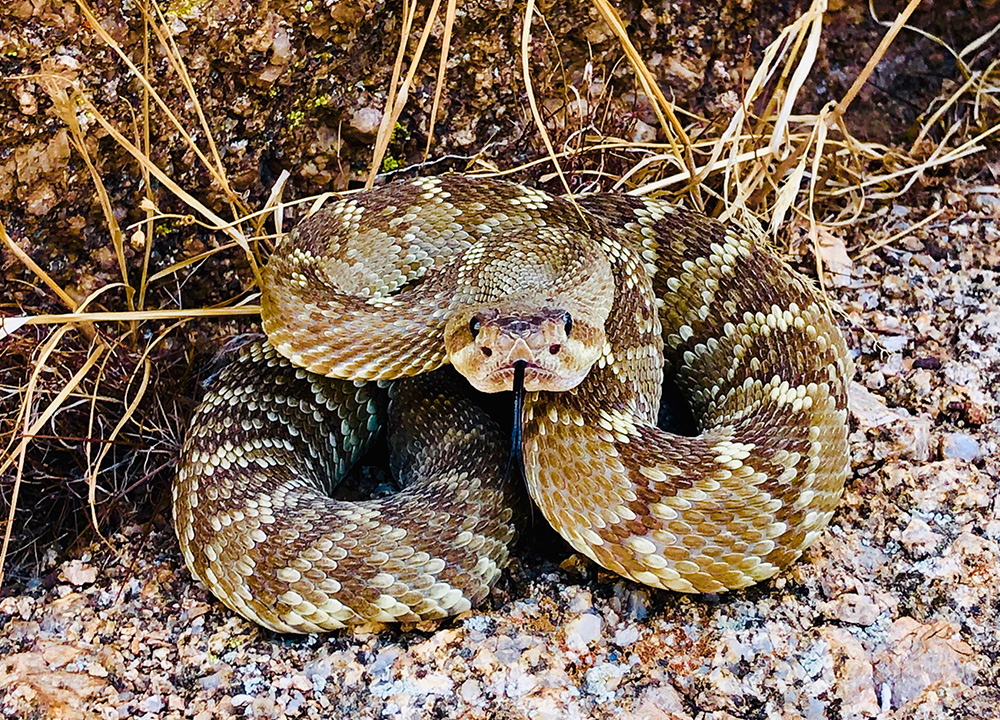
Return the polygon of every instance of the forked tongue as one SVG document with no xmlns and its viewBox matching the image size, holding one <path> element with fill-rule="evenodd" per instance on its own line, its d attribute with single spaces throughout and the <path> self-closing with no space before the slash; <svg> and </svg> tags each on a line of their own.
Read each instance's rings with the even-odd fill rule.
<svg viewBox="0 0 1000 720">
<path fill-rule="evenodd" d="M 504 476 L 505 480 L 510 477 L 512 467 L 516 464 L 519 473 L 524 477 L 523 468 L 522 441 L 523 412 L 525 395 L 524 381 L 526 361 L 515 361 L 514 368 L 513 388 L 514 396 L 514 412 L 510 451 Z"/>
</svg>

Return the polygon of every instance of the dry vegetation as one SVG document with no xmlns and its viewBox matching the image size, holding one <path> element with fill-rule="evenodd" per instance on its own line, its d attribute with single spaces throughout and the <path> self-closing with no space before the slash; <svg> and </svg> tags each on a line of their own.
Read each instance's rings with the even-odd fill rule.
<svg viewBox="0 0 1000 720">
<path fill-rule="evenodd" d="M 285 177 L 278 178 L 265 205 L 253 209 L 234 191 L 180 51 L 157 4 L 148 5 L 146 61 L 135 65 L 83 0 L 78 2 L 92 30 L 118 54 L 144 90 L 144 101 L 133 128 L 122 128 L 96 106 L 76 81 L 55 73 L 30 78 L 46 89 L 55 113 L 65 125 L 73 152 L 83 158 L 102 206 L 120 278 L 80 299 L 57 283 L 0 228 L 0 243 L 38 279 L 37 301 L 0 320 L 0 491 L 7 506 L 0 566 L 13 555 L 17 565 L 33 556 L 32 534 L 42 527 L 76 529 L 82 519 L 68 516 L 75 504 L 52 501 L 53 494 L 78 499 L 95 529 L 105 528 L 124 496 L 132 503 L 146 499 L 151 480 L 167 477 L 190 407 L 171 392 L 188 382 L 191 332 L 179 332 L 200 319 L 254 315 L 258 273 L 290 204 L 282 201 Z M 660 194 L 766 232 L 798 261 L 810 256 L 823 283 L 850 267 L 851 258 L 898 240 L 899 236 L 871 237 L 867 246 L 847 248 L 829 230 L 863 220 L 888 200 L 907 192 L 927 171 L 977 152 L 1000 131 L 1000 61 L 986 52 L 995 29 L 963 48 L 948 48 L 965 80 L 926 109 L 919 132 L 909 147 L 889 147 L 854 139 L 845 122 L 853 101 L 920 1 L 915 0 L 886 27 L 883 41 L 847 93 L 811 115 L 798 113 L 800 92 L 812 74 L 824 27 L 826 1 L 820 0 L 776 37 L 748 77 L 743 96 L 729 101 L 729 117 L 699 117 L 676 107 L 663 95 L 609 0 L 592 2 L 615 36 L 659 124 L 656 143 L 607 134 L 605 86 L 596 79 L 583 89 L 566 85 L 563 111 L 552 113 L 536 100 L 528 70 L 531 44 L 543 26 L 529 0 L 522 25 L 524 86 L 536 126 L 549 154 L 524 166 L 499 169 L 473 158 L 466 171 L 522 176 L 532 168 L 559 175 L 568 188 L 597 188 Z M 396 123 L 409 98 L 417 63 L 434 62 L 423 53 L 435 22 L 445 24 L 434 109 L 448 80 L 445 69 L 458 0 L 434 1 L 427 13 L 415 3 L 404 3 L 401 39 L 385 108 L 374 146 L 368 184 L 376 182 Z M 187 215 L 162 213 L 151 191 L 142 202 L 143 223 L 121 227 L 87 135 L 100 129 L 131 155 L 147 189 L 156 182 L 185 206 Z M 155 114 L 175 126 L 225 201 L 222 215 L 187 191 L 153 160 L 150 125 Z M 209 277 L 238 268 L 241 291 L 211 307 L 163 310 L 151 305 L 152 287 L 174 285 L 178 297 L 192 275 Z M 214 235 L 220 241 L 164 268 L 153 268 L 150 254 L 166 221 Z M 170 106 L 162 93 L 163 83 L 181 84 L 197 122 L 192 126 L 180 118 L 192 115 Z M 154 81 L 145 70 L 154 46 L 168 58 L 173 76 Z M 49 477 L 46 467 L 75 468 L 76 483 Z M 138 269 L 126 259 L 128 246 L 140 260 Z M 295 200 L 295 204 L 318 204 L 323 196 Z"/>
</svg>

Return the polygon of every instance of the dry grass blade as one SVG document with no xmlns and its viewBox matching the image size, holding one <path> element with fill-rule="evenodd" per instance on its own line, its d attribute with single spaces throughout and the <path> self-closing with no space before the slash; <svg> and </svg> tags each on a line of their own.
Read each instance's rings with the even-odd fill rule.
<svg viewBox="0 0 1000 720">
<path fill-rule="evenodd" d="M 818 122 L 815 127 L 815 140 L 816 148 L 812 158 L 807 213 L 809 228 L 809 236 L 813 249 L 813 253 L 816 265 L 817 278 L 821 288 L 825 290 L 826 280 L 824 269 L 823 253 L 820 246 L 820 239 L 819 224 L 815 216 L 814 212 L 818 180 L 821 176 L 820 166 L 827 140 L 828 126 L 826 122 Z M 830 106 L 824 107 L 823 114 L 827 112 Z"/>
<path fill-rule="evenodd" d="M 924 122 L 922 127 L 911 147 L 911 155 L 918 148 L 930 132 L 945 114 L 949 110 L 979 82 L 981 76 L 977 73 L 974 73 L 952 94 L 930 118 Z"/>
<path fill-rule="evenodd" d="M 45 360 L 51 355 L 53 349 L 69 329 L 68 325 L 55 330 L 42 345 L 39 350 L 40 361 L 36 365 L 28 384 L 25 394 L 25 400 L 20 406 L 15 425 L 26 424 L 30 420 L 32 404 L 28 401 L 33 399 L 31 396 L 37 383 L 37 379 Z M 0 464 L 0 475 L 12 464 L 15 453 L 9 452 L 18 439 L 12 435 L 4 452 L 6 456 Z M 20 444 L 25 445 L 41 425 L 37 423 L 32 426 L 32 431 L 23 431 Z"/>
<path fill-rule="evenodd" d="M 242 306 L 193 309 L 146 309 L 148 287 L 238 244 L 259 283 L 259 268 L 252 243 L 267 238 L 258 232 L 268 216 L 283 212 L 280 196 L 287 174 L 274 188 L 265 208 L 248 214 L 232 191 L 207 117 L 158 6 L 142 9 L 146 32 L 152 34 L 189 100 L 207 151 L 203 152 L 152 83 L 149 38 L 143 35 L 142 72 L 97 19 L 86 0 L 79 0 L 80 9 L 95 33 L 129 69 L 142 93 L 142 110 L 131 136 L 90 100 L 88 86 L 71 77 L 50 74 L 32 77 L 49 93 L 55 114 L 67 128 L 72 145 L 93 178 L 122 282 L 104 282 L 83 303 L 73 298 L 0 227 L 0 244 L 57 297 L 70 313 L 52 314 L 21 308 L 21 315 L 4 322 L 0 331 L 14 347 L 32 347 L 34 337 L 24 329 L 35 324 L 54 328 L 30 358 L 24 384 L 9 389 L 20 395 L 11 433 L 5 424 L 3 441 L 9 445 L 0 459 L 0 473 L 17 466 L 0 565 L 6 560 L 19 496 L 24 503 L 23 478 L 35 483 L 58 478 L 68 485 L 51 489 L 63 493 L 75 479 L 45 465 L 54 444 L 62 454 L 77 443 L 86 459 L 91 521 L 99 535 L 97 502 L 107 482 L 118 483 L 119 466 L 127 469 L 143 452 L 130 449 L 151 435 L 146 420 L 154 376 L 162 379 L 162 369 L 156 366 L 164 357 L 176 358 L 176 349 L 152 351 L 181 323 L 204 318 L 259 315 L 254 296 L 242 297 Z M 135 160 L 144 180 L 145 195 L 139 207 L 146 219 L 130 229 L 143 252 L 137 287 L 130 283 L 127 238 L 112 210 L 112 201 L 100 173 L 101 159 L 94 157 L 95 133 L 107 136 Z M 228 200 L 233 219 L 222 218 L 152 161 L 150 105 L 159 109 Z M 232 240 L 161 269 L 151 268 L 156 217 L 162 218 L 150 186 L 157 184 L 191 209 L 192 216 L 170 215 L 176 226 L 196 224 Z M 82 382 L 90 407 L 87 429 L 61 434 L 58 430 L 78 420 Z M 124 344 L 144 344 L 136 372 L 124 387 L 120 384 L 124 368 L 136 354 Z M 144 340 L 151 322 L 174 321 L 155 340 Z M 81 347 L 75 334 L 66 335 L 75 327 L 99 340 Z M 82 364 L 67 381 L 59 374 L 79 358 Z M 173 292 L 166 290 L 166 297 L 181 305 L 181 281 Z M 102 295 L 111 312 L 90 310 Z M 53 424 L 52 439 L 38 435 L 47 422 Z M 116 487 L 133 487 L 137 482 L 133 479 Z M 98 336 L 95 323 L 104 325 Z M 49 405 L 38 412 L 40 401 Z M 131 427 L 141 415 L 141 425 Z M 95 365 L 101 371 L 94 379 Z"/>
<path fill-rule="evenodd" d="M 779 33 L 778 37 L 765 49 L 762 59 L 750 81 L 743 99 L 723 131 L 714 141 L 706 140 L 688 147 L 686 153 L 692 160 L 683 164 L 672 162 L 666 156 L 657 158 L 681 170 L 632 190 L 638 194 L 646 194 L 677 186 L 698 190 L 720 198 L 723 218 L 737 217 L 744 223 L 755 223 L 755 208 L 764 205 L 765 197 L 772 207 L 777 204 L 777 216 L 783 216 L 794 204 L 808 164 L 805 153 L 812 143 L 813 127 L 805 136 L 797 129 L 813 120 L 794 115 L 793 108 L 815 61 L 822 25 L 824 1 L 816 0 L 808 11 Z M 749 109 L 762 103 L 765 108 L 764 115 L 754 118 Z M 704 201 L 697 195 L 689 199 L 695 207 L 703 208 Z M 770 170 L 767 162 L 774 158 L 782 159 L 782 163 Z M 718 185 L 709 184 L 710 179 L 721 172 L 722 180 Z"/>
<path fill-rule="evenodd" d="M 236 247 L 236 243 L 227 243 L 215 248 L 210 249 L 172 264 L 162 270 L 158 271 L 148 278 L 147 284 L 151 285 L 161 279 L 175 274 L 183 269 L 197 264 L 231 248 Z"/>
<path fill-rule="evenodd" d="M 96 499 L 97 477 L 105 457 L 111 448 L 112 444 L 119 435 L 122 429 L 129 421 L 135 413 L 146 393 L 148 387 L 152 364 L 148 357 L 148 353 L 152 346 L 149 347 L 142 359 L 143 374 L 136 394 L 103 445 L 88 474 L 88 502 L 91 513 L 92 527 L 101 539 L 106 541 L 101 533 L 96 514 Z"/>
<path fill-rule="evenodd" d="M 144 196 L 142 205 L 146 215 L 144 224 L 145 231 L 135 231 L 142 234 L 143 261 L 140 276 L 138 298 L 136 304 L 138 310 L 145 309 L 146 294 L 148 287 L 148 277 L 153 245 L 152 241 L 154 226 L 155 205 L 149 172 L 145 167 L 139 166 L 143 178 Z M 152 151 L 150 99 L 149 89 L 142 87 L 142 129 L 141 146 L 145 155 L 150 156 Z M 143 13 L 142 53 L 143 63 L 143 76 L 149 76 L 151 66 L 149 42 L 150 22 L 148 13 Z"/>
<path fill-rule="evenodd" d="M 746 151 L 726 160 L 717 160 L 695 168 L 693 173 L 689 170 L 684 170 L 656 181 L 647 183 L 630 190 L 628 194 L 640 196 L 654 193 L 667 188 L 688 183 L 695 177 L 700 176 L 707 177 L 728 168 L 737 167 L 747 164 L 769 159 L 773 155 L 768 148 Z M 663 156 L 657 156 L 644 159 L 643 163 L 661 162 L 670 159 Z M 615 186 L 623 186 L 626 178 L 622 178 Z"/>
<path fill-rule="evenodd" d="M 143 74 L 112 36 L 104 28 L 94 14 L 86 0 L 77 0 L 78 5 L 91 28 L 101 39 L 104 43 L 114 51 L 126 65 L 137 80 L 180 134 L 185 143 L 199 159 L 220 188 L 229 188 L 228 181 L 225 177 L 225 171 L 221 164 L 217 166 L 206 156 L 162 97 L 151 84 L 147 76 Z M 197 99 L 191 86 L 192 99 L 197 105 Z M 182 66 L 179 56 L 175 56 L 177 64 Z"/>
<path fill-rule="evenodd" d="M 40 77 L 40 84 L 45 90 L 52 102 L 52 112 L 70 129 L 70 138 L 74 148 L 85 163 L 101 204 L 105 222 L 110 234 L 126 295 L 126 302 L 130 310 L 135 310 L 135 290 L 129 281 L 124 246 L 124 235 L 114 213 L 112 203 L 102 178 L 96 167 L 89 150 L 74 107 L 66 90 L 68 83 L 63 79 L 56 76 Z"/>
<path fill-rule="evenodd" d="M 901 239 L 911 234 L 918 229 L 932 222 L 948 210 L 948 207 L 942 207 L 932 213 L 916 223 L 894 234 L 863 249 L 857 254 L 855 259 L 859 259 L 868 255 L 880 248 L 892 245 Z"/>
<path fill-rule="evenodd" d="M 526 94 L 534 123 L 546 148 L 549 159 L 552 163 L 567 193 L 572 192 L 569 183 L 563 172 L 550 137 L 538 108 L 538 104 L 534 93 L 530 72 L 530 57 L 531 27 L 535 4 L 534 0 L 528 0 L 522 25 L 521 42 L 521 59 L 523 79 Z"/>
<path fill-rule="evenodd" d="M 931 131 L 940 122 L 947 112 L 957 105 L 960 101 L 973 91 L 976 99 L 977 111 L 979 102 L 982 97 L 989 97 L 988 86 L 989 77 L 1000 67 L 1000 60 L 995 60 L 982 72 L 972 72 L 966 81 L 948 97 L 923 125 L 911 146 L 910 154 L 914 154 Z M 978 111 L 974 116 L 978 118 Z M 995 105 L 999 104 L 994 100 Z"/>
<path fill-rule="evenodd" d="M 78 303 L 71 297 L 39 266 L 8 236 L 2 222 L 0 222 L 0 238 L 15 257 L 19 260 L 37 277 L 56 294 L 60 301 L 72 311 L 77 311 Z"/>
<path fill-rule="evenodd" d="M 236 217 L 245 209 L 237 194 L 231 188 L 222 159 L 215 141 L 213 130 L 205 115 L 199 98 L 172 34 L 165 31 L 167 23 L 161 11 L 160 4 L 155 0 L 150 1 L 159 22 L 147 22 L 148 27 L 152 29 L 164 50 L 166 59 L 180 80 L 183 87 L 189 98 L 209 147 L 213 161 L 210 165 L 217 170 L 213 175 L 229 201 L 231 213 Z M 144 6 L 140 5 L 144 18 L 148 20 L 148 12 Z M 209 161 L 202 156 L 199 156 L 207 166 Z"/>
<path fill-rule="evenodd" d="M 400 46 L 386 103 L 376 140 L 371 166 L 365 187 L 371 188 L 380 169 L 392 136 L 392 132 L 400 116 L 408 98 L 411 85 L 438 12 L 441 0 L 433 0 L 426 22 L 411 60 L 405 77 L 400 85 L 396 86 L 415 9 L 415 2 L 409 13 L 403 13 L 406 19 L 400 41 Z"/>
<path fill-rule="evenodd" d="M 277 180 L 272 188 L 268 198 L 260 212 L 259 218 L 259 222 L 254 222 L 255 232 L 259 232 L 266 220 L 266 216 L 270 212 L 274 221 L 275 231 L 275 238 L 279 238 L 283 234 L 284 220 L 284 210 L 287 205 L 281 202 L 281 197 L 285 186 L 290 176 L 288 171 L 282 170 Z"/>
<path fill-rule="evenodd" d="M 120 146 L 127 151 L 152 175 L 177 197 L 207 220 L 211 228 L 225 233 L 231 237 L 245 252 L 256 280 L 259 285 L 259 267 L 248 241 L 237 223 L 229 223 L 217 215 L 179 185 L 165 173 L 145 154 L 115 128 L 113 124 L 87 99 L 80 95 L 79 102 L 86 107 L 97 121 Z"/>
<path fill-rule="evenodd" d="M 424 161 L 428 159 L 431 146 L 433 142 L 435 125 L 443 91 L 452 34 L 457 8 L 457 0 L 448 0 L 445 15 L 445 20 L 442 39 L 442 46 L 433 102 L 429 120 L 429 127 L 427 135 L 427 141 L 424 154 Z"/>
<path fill-rule="evenodd" d="M 70 327 L 65 325 L 56 329 L 40 348 L 37 361 L 28 382 L 18 421 L 23 427 L 20 440 L 12 451 L 10 445 L 5 452 L 6 456 L 0 464 L 0 476 L 16 461 L 17 464 L 2 545 L 0 549 L 0 588 L 3 584 L 5 563 L 9 547 L 23 474 L 27 450 L 32 438 L 39 432 L 86 376 L 100 357 L 105 348 L 99 343 L 84 364 L 49 404 L 43 412 L 32 422 L 34 398 L 39 378 L 49 358 Z M 12 437 L 12 443 L 17 439 Z"/>
<path fill-rule="evenodd" d="M 103 322 L 138 322 L 162 320 L 169 320 L 260 315 L 259 305 L 241 305 L 239 306 L 212 308 L 203 308 L 187 310 L 157 310 L 114 312 L 89 312 L 31 316 L 25 320 L 25 325 L 40 325 L 73 323 L 83 321 L 94 323 Z"/>
<path fill-rule="evenodd" d="M 403 0 L 402 15 L 402 26 L 396 55 L 389 84 L 386 90 L 386 100 L 376 139 L 376 145 L 373 149 L 373 157 L 365 187 L 369 188 L 373 186 L 376 175 L 381 168 L 384 156 L 384 151 L 380 154 L 376 149 L 384 138 L 386 147 L 391 137 L 391 129 L 394 125 L 390 120 L 395 101 L 406 53 L 406 49 L 415 15 L 416 9 L 416 0 Z"/>
<path fill-rule="evenodd" d="M 1000 132 L 1000 123 L 980 133 L 944 154 L 940 154 L 946 146 L 943 142 L 938 145 L 930 158 L 890 173 L 870 176 L 852 185 L 827 191 L 830 197 L 838 197 L 873 186 L 890 186 L 893 181 L 906 177 L 913 178 L 929 169 L 951 164 L 960 159 L 984 150 L 986 146 L 983 144 L 987 139 Z M 869 199 L 890 199 L 898 196 L 905 190 L 898 189 L 888 192 L 868 195 Z"/>
<path fill-rule="evenodd" d="M 864 68 L 843 98 L 838 102 L 833 115 L 833 119 L 837 119 L 843 116 L 854 99 L 868 80 L 875 68 L 884 56 L 888 48 L 911 15 L 920 4 L 921 0 L 910 0 L 905 8 L 899 14 L 887 32 Z"/>
<path fill-rule="evenodd" d="M 674 111 L 673 104 L 667 101 L 641 55 L 634 46 L 618 13 L 608 0 L 593 0 L 594 6 L 618 39 L 624 50 L 646 95 L 653 107 L 668 145 L 680 164 L 693 172 L 693 162 L 689 152 L 692 143 Z"/>
<path fill-rule="evenodd" d="M 819 46 L 822 29 L 822 13 L 811 11 L 806 15 L 809 19 L 803 26 L 806 43 L 801 55 L 796 62 L 784 96 L 784 101 L 774 122 L 769 148 L 775 155 L 779 155 L 779 151 L 787 142 L 786 133 L 793 108 L 814 64 Z M 789 57 L 789 63 L 797 55 L 798 43 L 802 35 L 797 38 L 796 46 Z"/>
</svg>

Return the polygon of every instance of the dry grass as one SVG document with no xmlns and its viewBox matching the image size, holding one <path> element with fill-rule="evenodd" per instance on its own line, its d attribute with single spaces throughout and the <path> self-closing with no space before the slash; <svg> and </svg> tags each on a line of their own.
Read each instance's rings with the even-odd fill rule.
<svg viewBox="0 0 1000 720">
<path fill-rule="evenodd" d="M 99 24 L 85 0 L 77 0 L 94 33 L 120 57 L 142 88 L 143 104 L 138 131 L 130 134 L 105 117 L 72 80 L 54 74 L 36 79 L 52 98 L 54 110 L 69 130 L 73 148 L 89 169 L 119 266 L 120 278 L 78 301 L 36 265 L 0 227 L 0 241 L 48 291 L 51 306 L 62 305 L 65 313 L 26 311 L 0 322 L 0 395 L 11 410 L 0 414 L 0 476 L 9 505 L 0 555 L 0 586 L 24 482 L 46 482 L 46 477 L 26 469 L 58 456 L 76 470 L 73 481 L 60 490 L 85 498 L 95 530 L 124 492 L 170 467 L 187 410 L 169 401 L 158 377 L 184 378 L 191 351 L 177 340 L 177 329 L 196 320 L 257 314 L 253 290 L 219 306 L 183 310 L 148 308 L 151 289 L 197 267 L 205 273 L 236 251 L 245 259 L 245 287 L 253 289 L 259 280 L 260 254 L 271 246 L 276 235 L 265 228 L 271 218 L 278 233 L 288 203 L 281 202 L 283 175 L 263 208 L 251 211 L 232 189 L 200 100 L 156 3 L 145 18 L 150 40 L 159 44 L 196 117 L 195 127 L 187 127 L 149 79 L 149 41 L 140 68 Z M 602 186 L 639 194 L 660 193 L 780 238 L 779 228 L 792 221 L 807 229 L 819 278 L 825 278 L 824 258 L 850 262 L 843 248 L 829 248 L 830 228 L 855 222 L 872 212 L 872 201 L 886 201 L 907 191 L 925 172 L 979 151 L 1000 126 L 988 122 L 998 114 L 998 61 L 983 64 L 975 57 L 991 34 L 953 53 L 966 79 L 955 91 L 934 101 L 911 148 L 893 148 L 855 140 L 844 121 L 854 98 L 918 4 L 915 0 L 887 27 L 884 39 L 848 93 L 810 116 L 797 113 L 801 90 L 813 71 L 823 31 L 825 0 L 818 0 L 766 49 L 727 124 L 682 112 L 664 97 L 609 0 L 593 0 L 594 7 L 611 29 L 657 117 L 664 142 L 638 143 L 599 134 L 588 119 L 557 145 L 535 95 L 528 60 L 536 23 L 534 2 L 529 0 L 524 16 L 521 48 L 524 85 L 536 128 L 549 155 L 503 173 L 477 162 L 472 169 L 499 174 L 521 173 L 536 166 L 550 166 L 569 188 L 564 168 L 570 165 Z M 82 113 L 131 155 L 148 188 L 154 178 L 191 213 L 183 218 L 162 214 L 149 194 L 140 206 L 146 219 L 135 227 L 120 227 L 85 129 L 78 122 Z M 401 37 L 382 122 L 374 147 L 368 185 L 374 182 L 440 9 L 440 0 L 433 0 L 411 58 L 406 58 L 419 8 L 414 0 L 404 1 Z M 154 106 L 176 129 L 226 200 L 227 216 L 221 217 L 182 187 L 152 160 L 150 110 Z M 158 221 L 177 219 L 224 239 L 218 246 L 154 271 L 149 264 Z M 437 114 L 458 0 L 449 0 L 444 10 L 444 39 L 432 114 Z M 603 159 L 612 155 L 627 162 L 628 171 L 608 175 Z M 142 248 L 140 269 L 127 267 L 125 243 Z M 875 241 L 859 254 L 898 240 L 901 234 Z M 84 428 L 80 436 L 66 436 L 66 427 Z M 326 196 L 295 201 L 318 206 Z"/>
</svg>

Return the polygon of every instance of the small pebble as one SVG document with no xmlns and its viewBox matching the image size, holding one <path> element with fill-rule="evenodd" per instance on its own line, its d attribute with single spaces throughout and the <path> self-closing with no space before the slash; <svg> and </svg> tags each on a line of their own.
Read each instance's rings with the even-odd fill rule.
<svg viewBox="0 0 1000 720">
<path fill-rule="evenodd" d="M 657 133 L 656 128 L 640 120 L 636 120 L 634 125 L 632 138 L 633 142 L 641 144 L 655 142 Z"/>
<path fill-rule="evenodd" d="M 973 437 L 965 433 L 959 432 L 946 434 L 942 441 L 942 456 L 945 458 L 951 458 L 968 461 L 973 461 L 977 459 L 982 455 L 978 441 Z"/>
<path fill-rule="evenodd" d="M 569 623 L 566 632 L 566 644 L 572 650 L 583 651 L 600 636 L 603 621 L 596 615 L 589 613 L 584 613 Z"/>
<path fill-rule="evenodd" d="M 853 625 L 866 626 L 872 626 L 882 611 L 871 598 L 857 593 L 845 593 L 822 606 L 822 611 L 825 616 Z"/>
<path fill-rule="evenodd" d="M 482 696 L 479 683 L 475 680 L 470 678 L 463 683 L 460 689 L 460 695 L 464 701 L 471 704 L 475 704 L 479 702 Z"/>
<path fill-rule="evenodd" d="M 588 670 L 585 679 L 585 689 L 590 693 L 596 695 L 601 699 L 606 700 L 614 696 L 614 692 L 620 683 L 621 679 L 627 668 L 613 663 L 603 663 Z"/>
<path fill-rule="evenodd" d="M 900 536 L 900 542 L 913 557 L 922 558 L 932 554 L 944 539 L 944 536 L 931 530 L 930 525 L 918 518 L 912 518 Z"/>
<path fill-rule="evenodd" d="M 983 212 L 1000 215 L 1000 196 L 979 193 L 971 196 L 969 201 L 972 208 Z"/>
<path fill-rule="evenodd" d="M 614 643 L 620 647 L 626 647 L 636 642 L 639 638 L 639 629 L 635 626 L 627 626 L 617 630 L 614 637 Z"/>
<path fill-rule="evenodd" d="M 354 112 L 350 121 L 350 126 L 363 135 L 375 135 L 379 128 L 382 118 L 382 112 L 376 108 L 363 108 Z"/>
<path fill-rule="evenodd" d="M 158 712 L 164 708 L 164 703 L 159 695 L 154 695 L 149 697 L 141 703 L 140 708 L 145 712 L 151 712 L 155 713 Z"/>
</svg>

